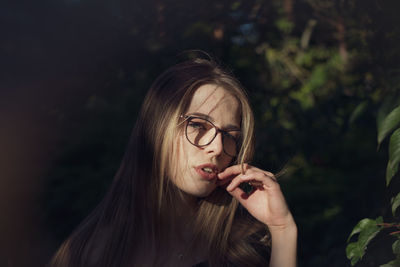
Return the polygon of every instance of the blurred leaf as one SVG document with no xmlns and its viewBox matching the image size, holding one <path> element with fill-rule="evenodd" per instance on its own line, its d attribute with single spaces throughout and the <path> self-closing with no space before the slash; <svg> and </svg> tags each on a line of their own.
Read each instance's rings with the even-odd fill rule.
<svg viewBox="0 0 400 267">
<path fill-rule="evenodd" d="M 395 216 L 396 210 L 400 205 L 400 193 L 398 193 L 397 196 L 392 198 L 391 200 L 392 208 L 392 212 L 393 216 Z"/>
<path fill-rule="evenodd" d="M 336 216 L 342 211 L 342 207 L 341 207 L 337 205 L 336 205 L 333 207 L 325 209 L 323 213 L 323 217 L 328 220 L 330 220 Z"/>
<path fill-rule="evenodd" d="M 383 102 L 380 107 L 377 114 L 376 120 L 378 129 L 381 127 L 382 123 L 387 116 L 397 105 L 397 104 L 400 100 L 394 99 L 391 97 L 387 97 L 383 99 Z M 380 101 L 381 97 L 381 90 L 376 90 L 372 96 L 371 96 L 374 101 Z"/>
<path fill-rule="evenodd" d="M 328 76 L 326 67 L 321 65 L 317 65 L 319 66 L 314 67 L 314 70 L 311 75 L 309 79 L 308 83 L 311 88 L 311 91 L 319 89 L 322 85 L 323 86 L 326 81 Z"/>
<path fill-rule="evenodd" d="M 313 60 L 313 52 L 312 50 L 306 53 L 304 52 L 303 51 L 299 53 L 295 59 L 295 63 L 300 66 L 312 66 Z"/>
<path fill-rule="evenodd" d="M 302 49 L 306 49 L 308 47 L 311 36 L 312 33 L 315 26 L 316 26 L 317 22 L 315 19 L 310 19 L 308 22 L 306 27 L 302 35 L 301 40 L 301 47 Z"/>
<path fill-rule="evenodd" d="M 196 34 L 200 33 L 211 36 L 213 31 L 213 25 L 210 24 L 206 22 L 195 22 L 187 28 L 183 35 L 186 37 L 192 36 Z"/>
<path fill-rule="evenodd" d="M 276 20 L 276 25 L 278 29 L 282 31 L 284 33 L 289 34 L 292 30 L 294 26 L 294 24 L 288 20 L 284 18 L 283 18 Z"/>
<path fill-rule="evenodd" d="M 231 8 L 232 10 L 236 10 L 240 7 L 241 3 L 240 1 L 236 1 L 231 4 Z"/>
<path fill-rule="evenodd" d="M 399 106 L 393 110 L 385 117 L 381 123 L 378 122 L 378 145 L 382 144 L 381 143 L 390 132 L 396 127 L 400 124 L 400 106 Z"/>
<path fill-rule="evenodd" d="M 368 106 L 368 102 L 366 101 L 364 101 L 357 105 L 357 106 L 352 113 L 350 117 L 349 122 L 351 124 L 353 124 L 355 120 L 359 118 L 364 112 L 365 111 L 367 106 Z"/>
<path fill-rule="evenodd" d="M 306 110 L 314 106 L 315 100 L 314 102 L 314 97 L 310 91 L 310 87 L 305 86 L 301 88 L 303 89 L 298 91 L 290 93 L 290 95 L 291 97 L 299 102 L 303 109 Z"/>
<path fill-rule="evenodd" d="M 395 259 L 397 260 L 394 260 L 382 265 L 379 266 L 381 267 L 399 267 L 400 265 L 400 259 Z"/>
<path fill-rule="evenodd" d="M 399 239 L 395 241 L 392 246 L 393 253 L 398 256 L 400 256 L 400 239 Z"/>
<path fill-rule="evenodd" d="M 389 184 L 394 175 L 397 173 L 400 160 L 400 128 L 399 128 L 392 134 L 390 138 L 389 149 L 389 159 L 387 167 L 386 176 L 386 185 L 390 185 Z"/>
<path fill-rule="evenodd" d="M 351 259 L 351 265 L 354 265 L 364 256 L 367 246 L 372 239 L 379 233 L 382 228 L 382 226 L 377 225 L 383 222 L 382 217 L 379 217 L 375 220 L 369 219 L 367 218 L 360 221 L 354 228 L 352 232 L 349 237 L 347 243 L 354 234 L 359 234 L 357 241 L 349 244 L 346 249 L 346 254 L 348 259 Z"/>
</svg>

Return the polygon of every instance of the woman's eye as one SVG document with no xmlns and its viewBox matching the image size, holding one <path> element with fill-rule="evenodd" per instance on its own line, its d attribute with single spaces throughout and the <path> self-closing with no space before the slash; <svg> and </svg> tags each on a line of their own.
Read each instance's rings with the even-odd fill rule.
<svg viewBox="0 0 400 267">
<path fill-rule="evenodd" d="M 195 129 L 204 129 L 204 125 L 202 123 L 190 122 L 189 122 L 188 126 Z"/>
<path fill-rule="evenodd" d="M 240 134 L 238 134 L 240 133 L 235 131 L 231 133 L 230 132 L 226 132 L 224 133 L 226 137 L 227 137 L 236 141 L 236 142 L 239 141 Z"/>
</svg>

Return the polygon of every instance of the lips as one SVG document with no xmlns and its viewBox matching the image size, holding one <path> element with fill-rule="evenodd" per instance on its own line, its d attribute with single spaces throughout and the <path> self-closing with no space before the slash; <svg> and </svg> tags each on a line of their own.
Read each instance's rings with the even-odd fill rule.
<svg viewBox="0 0 400 267">
<path fill-rule="evenodd" d="M 218 169 L 216 165 L 212 164 L 204 164 L 195 167 L 196 172 L 199 173 L 202 178 L 208 180 L 212 180 L 216 178 L 218 173 Z"/>
</svg>

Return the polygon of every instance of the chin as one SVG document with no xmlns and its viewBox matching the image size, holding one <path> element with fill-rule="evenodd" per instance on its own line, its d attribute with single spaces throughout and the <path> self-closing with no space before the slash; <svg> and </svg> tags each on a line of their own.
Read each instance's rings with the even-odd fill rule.
<svg viewBox="0 0 400 267">
<path fill-rule="evenodd" d="M 182 190 L 185 192 L 190 195 L 195 196 L 193 197 L 198 197 L 203 198 L 201 197 L 206 197 L 212 193 L 215 189 L 217 187 L 213 187 L 211 188 L 204 188 L 200 189 L 198 188 L 191 190 Z"/>
</svg>

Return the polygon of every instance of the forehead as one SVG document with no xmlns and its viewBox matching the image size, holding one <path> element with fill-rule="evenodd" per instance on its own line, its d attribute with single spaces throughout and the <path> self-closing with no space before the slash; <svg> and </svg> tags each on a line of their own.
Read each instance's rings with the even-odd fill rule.
<svg viewBox="0 0 400 267">
<path fill-rule="evenodd" d="M 191 102 L 187 111 L 187 114 L 194 113 L 199 113 L 204 114 L 209 116 L 218 124 L 222 126 L 227 125 L 234 125 L 240 127 L 240 118 L 241 114 L 239 102 L 236 97 L 232 95 L 233 94 L 222 87 L 215 85 L 210 84 L 206 84 L 198 88 L 193 95 Z"/>
</svg>

